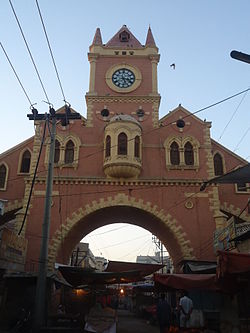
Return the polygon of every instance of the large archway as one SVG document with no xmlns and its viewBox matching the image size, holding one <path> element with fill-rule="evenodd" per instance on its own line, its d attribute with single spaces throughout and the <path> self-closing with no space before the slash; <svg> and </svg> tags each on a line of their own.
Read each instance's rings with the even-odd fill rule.
<svg viewBox="0 0 250 333">
<path fill-rule="evenodd" d="M 102 226 L 115 223 L 126 223 L 139 226 L 149 231 L 160 239 L 168 251 L 173 261 L 175 269 L 178 270 L 178 263 L 184 259 L 195 259 L 193 255 L 193 250 L 182 228 L 170 214 L 165 214 L 163 210 L 159 210 L 156 205 L 152 206 L 150 202 L 144 203 L 143 200 L 136 201 L 134 197 L 128 196 L 124 194 L 118 194 L 112 198 L 110 196 L 106 201 L 100 200 L 99 202 L 93 201 L 91 205 L 86 205 L 85 207 L 81 207 L 68 218 L 61 228 L 57 230 L 50 244 L 49 251 L 49 267 L 53 269 L 55 261 L 67 264 L 72 251 L 77 243 L 85 236 L 89 233 Z"/>
</svg>

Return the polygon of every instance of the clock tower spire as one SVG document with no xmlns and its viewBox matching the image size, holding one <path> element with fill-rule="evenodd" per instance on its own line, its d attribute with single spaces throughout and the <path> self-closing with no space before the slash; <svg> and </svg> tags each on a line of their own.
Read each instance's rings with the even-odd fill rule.
<svg viewBox="0 0 250 333">
<path fill-rule="evenodd" d="M 152 34 L 151 28 L 148 29 L 145 46 L 140 42 L 129 29 L 126 25 L 123 25 L 115 35 L 105 44 L 103 44 L 100 29 L 97 28 L 92 44 L 89 49 L 88 57 L 90 64 L 90 75 L 89 90 L 86 95 L 87 109 L 87 126 L 92 127 L 102 128 L 111 117 L 118 114 L 124 114 L 135 118 L 144 128 L 158 127 L 158 113 L 160 101 L 160 96 L 158 92 L 157 77 L 157 67 L 160 56 Z"/>
</svg>

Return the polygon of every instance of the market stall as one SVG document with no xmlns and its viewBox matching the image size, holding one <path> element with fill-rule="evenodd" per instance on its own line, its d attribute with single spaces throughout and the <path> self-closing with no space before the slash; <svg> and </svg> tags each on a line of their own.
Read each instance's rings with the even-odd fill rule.
<svg viewBox="0 0 250 333">
<path fill-rule="evenodd" d="M 84 330 L 87 332 L 110 333 L 116 333 L 116 326 L 117 322 L 116 311 L 108 307 L 104 308 L 103 308 L 98 304 L 96 304 L 90 311 L 88 315 L 86 316 L 85 321 L 85 325 Z"/>
</svg>

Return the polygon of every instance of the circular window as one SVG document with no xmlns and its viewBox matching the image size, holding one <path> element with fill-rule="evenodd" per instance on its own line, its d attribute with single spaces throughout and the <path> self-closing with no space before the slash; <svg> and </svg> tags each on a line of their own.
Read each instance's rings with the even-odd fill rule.
<svg viewBox="0 0 250 333">
<path fill-rule="evenodd" d="M 138 109 L 136 113 L 138 117 L 143 117 L 145 113 L 143 109 Z"/>
<path fill-rule="evenodd" d="M 129 88 L 135 81 L 135 77 L 134 73 L 130 70 L 125 68 L 122 68 L 115 71 L 112 76 L 112 80 L 113 84 L 120 88 Z"/>
<path fill-rule="evenodd" d="M 179 128 L 184 128 L 185 126 L 185 121 L 183 119 L 179 119 L 178 121 L 177 119 L 176 126 Z"/>
<path fill-rule="evenodd" d="M 104 108 L 101 112 L 102 117 L 108 117 L 109 115 L 109 110 L 105 108 L 105 110 Z"/>
</svg>

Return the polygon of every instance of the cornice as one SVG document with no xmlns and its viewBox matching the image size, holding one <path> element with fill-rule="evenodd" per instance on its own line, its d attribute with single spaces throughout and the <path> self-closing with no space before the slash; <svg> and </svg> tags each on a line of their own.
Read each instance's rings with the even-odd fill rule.
<svg viewBox="0 0 250 333">
<path fill-rule="evenodd" d="M 159 187 L 168 186 L 172 186 L 176 185 L 181 186 L 195 186 L 200 187 L 204 180 L 200 179 L 196 179 L 192 180 L 188 179 L 130 179 L 132 180 L 125 179 L 95 178 L 96 177 L 91 178 L 85 177 L 54 177 L 54 185 L 60 184 L 71 185 L 101 185 L 114 186 L 118 185 L 127 186 L 146 186 L 159 185 Z M 46 184 L 46 177 L 37 177 L 36 184 Z M 32 181 L 31 179 L 26 179 L 26 184 Z"/>
<path fill-rule="evenodd" d="M 87 102 L 97 102 L 104 103 L 102 102 L 111 103 L 118 103 L 116 102 L 125 103 L 149 103 L 160 102 L 161 97 L 160 95 L 148 96 L 130 96 L 132 95 L 126 96 L 121 95 L 113 96 L 95 96 L 85 95 L 85 98 Z"/>
</svg>

